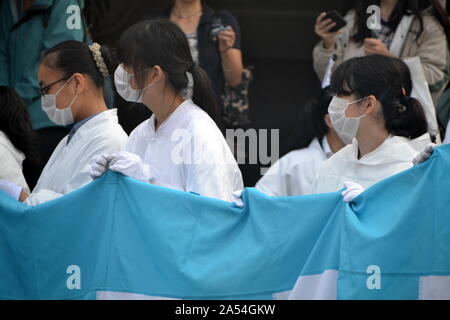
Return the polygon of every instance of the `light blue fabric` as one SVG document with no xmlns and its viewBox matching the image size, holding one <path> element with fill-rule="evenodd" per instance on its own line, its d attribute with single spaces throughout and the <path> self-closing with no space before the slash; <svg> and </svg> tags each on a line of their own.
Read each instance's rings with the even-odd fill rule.
<svg viewBox="0 0 450 320">
<path fill-rule="evenodd" d="M 450 275 L 450 145 L 438 149 L 428 162 L 380 183 L 365 192 L 350 206 L 343 203 L 339 193 L 291 198 L 271 198 L 253 189 L 246 189 L 243 196 L 245 208 L 239 209 L 232 204 L 195 195 L 144 184 L 111 172 L 82 189 L 49 203 L 36 207 L 27 207 L 0 194 L 0 299 L 93 299 L 97 290 L 128 292 L 153 296 L 190 299 L 271 299 L 273 293 L 291 290 L 300 275 L 314 275 L 330 269 L 339 271 L 338 299 L 418 299 L 418 277 L 425 275 Z M 382 270 L 383 290 L 368 290 L 366 268 L 377 264 Z M 66 285 L 67 267 L 75 264 L 81 268 L 81 290 L 69 290 Z"/>
<path fill-rule="evenodd" d="M 58 126 L 51 122 L 43 111 L 41 105 L 38 78 L 38 69 L 44 52 L 48 49 L 65 40 L 71 40 L 86 41 L 84 28 L 71 30 L 67 26 L 67 19 L 71 16 L 66 12 L 70 5 L 84 6 L 84 0 L 37 0 L 33 3 L 33 7 L 51 7 L 51 14 L 48 18 L 48 24 L 45 29 L 43 15 L 37 16 L 26 22 L 15 30 L 11 31 L 16 22 L 14 18 L 11 1 L 2 1 L 0 11 L 0 85 L 14 88 L 27 104 L 33 127 L 36 130 L 44 128 Z"/>
</svg>

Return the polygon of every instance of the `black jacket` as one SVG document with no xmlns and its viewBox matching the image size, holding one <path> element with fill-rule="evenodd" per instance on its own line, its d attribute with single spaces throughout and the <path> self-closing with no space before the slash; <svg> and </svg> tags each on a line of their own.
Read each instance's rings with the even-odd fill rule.
<svg viewBox="0 0 450 320">
<path fill-rule="evenodd" d="M 212 25 L 218 17 L 223 25 L 232 27 L 236 34 L 236 42 L 233 48 L 241 50 L 241 34 L 239 25 L 233 14 L 227 10 L 214 11 L 211 7 L 203 4 L 203 11 L 197 31 L 198 40 L 199 62 L 200 66 L 206 71 L 212 82 L 216 94 L 219 100 L 224 93 L 225 87 L 225 80 L 222 67 L 221 56 L 218 48 L 218 44 L 211 37 Z M 163 17 L 168 18 L 170 17 L 172 6 L 164 12 Z"/>
</svg>

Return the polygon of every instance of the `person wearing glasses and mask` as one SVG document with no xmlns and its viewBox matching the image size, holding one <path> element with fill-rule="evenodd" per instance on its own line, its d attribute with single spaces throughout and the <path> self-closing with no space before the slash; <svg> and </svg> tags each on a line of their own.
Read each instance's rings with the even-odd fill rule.
<svg viewBox="0 0 450 320">
<path fill-rule="evenodd" d="M 34 190 L 29 196 L 20 186 L 13 187 L 9 186 L 9 190 L 0 189 L 20 201 L 32 206 L 38 205 L 53 200 L 78 189 L 91 182 L 90 171 L 91 160 L 102 154 L 122 151 L 125 147 L 128 137 L 118 122 L 117 109 L 108 109 L 104 99 L 103 90 L 105 79 L 110 76 L 109 72 L 114 72 L 115 68 L 111 54 L 106 48 L 96 44 L 89 46 L 79 41 L 65 41 L 50 49 L 46 52 L 39 69 L 39 81 L 41 88 L 43 110 L 54 123 L 63 126 L 73 125 L 69 134 L 59 143 L 42 173 Z M 18 187 L 21 191 L 17 192 Z"/>
<path fill-rule="evenodd" d="M 372 55 L 364 57 L 354 58 L 340 65 L 332 77 L 330 90 L 336 94 L 329 107 L 329 114 L 334 127 L 341 139 L 348 145 L 322 164 L 315 184 L 313 188 L 315 194 L 333 192 L 346 188 L 343 193 L 344 201 L 350 202 L 366 189 L 379 182 L 412 167 L 414 158 L 418 155 L 421 150 L 431 143 L 431 138 L 427 132 L 428 128 L 424 112 L 419 101 L 408 96 L 404 86 L 404 77 L 398 73 L 398 59 L 381 55 Z"/>
</svg>

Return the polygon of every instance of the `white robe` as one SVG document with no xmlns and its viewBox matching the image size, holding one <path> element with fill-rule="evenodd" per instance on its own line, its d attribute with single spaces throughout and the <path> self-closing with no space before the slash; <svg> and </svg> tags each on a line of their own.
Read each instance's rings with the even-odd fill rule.
<svg viewBox="0 0 450 320">
<path fill-rule="evenodd" d="M 284 156 L 274 165 L 267 172 L 256 185 L 256 189 L 266 194 L 274 197 L 307 195 L 312 193 L 314 184 L 322 162 L 328 159 L 332 154 L 326 136 L 322 141 L 322 147 L 318 139 L 314 139 L 308 147 L 303 149 L 293 151 Z"/>
<path fill-rule="evenodd" d="M 344 186 L 344 182 L 354 182 L 359 184 L 366 189 L 379 182 L 412 167 L 414 158 L 431 140 L 428 134 L 412 141 L 403 137 L 393 136 L 386 139 L 377 149 L 358 160 L 359 149 L 357 140 L 355 138 L 352 144 L 345 147 L 328 160 L 322 163 L 317 179 L 313 189 L 314 194 L 334 192 L 341 190 Z"/>
<path fill-rule="evenodd" d="M 209 115 L 196 105 L 189 99 L 182 103 L 155 132 L 155 119 L 154 115 L 135 129 L 131 134 L 127 144 L 126 151 L 140 156 L 145 164 L 149 166 L 151 176 L 150 183 L 161 186 L 197 194 L 230 202 L 234 200 L 233 192 L 243 190 L 243 180 L 240 170 L 226 141 L 221 132 Z"/>
<path fill-rule="evenodd" d="M 90 176 L 91 164 L 94 158 L 100 155 L 114 153 L 124 150 L 128 137 L 118 122 L 117 109 L 112 109 L 97 115 L 78 129 L 67 145 L 68 135 L 59 143 L 45 167 L 35 188 L 30 196 L 26 201 L 27 205 L 35 206 L 58 198 L 66 194 L 81 188 L 93 180 Z"/>
<path fill-rule="evenodd" d="M 23 169 L 22 165 L 25 158 L 24 154 L 13 146 L 7 135 L 0 130 L 0 179 L 2 179 L 13 183 L 21 187 L 25 192 L 29 193 L 30 191 L 26 181 L 23 174 Z"/>
</svg>

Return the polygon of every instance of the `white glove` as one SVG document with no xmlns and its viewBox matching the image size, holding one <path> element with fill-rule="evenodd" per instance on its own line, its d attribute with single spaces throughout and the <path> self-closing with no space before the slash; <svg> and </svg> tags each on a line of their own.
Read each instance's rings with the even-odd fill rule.
<svg viewBox="0 0 450 320">
<path fill-rule="evenodd" d="M 109 164 L 109 169 L 116 172 L 120 173 L 124 175 L 140 181 L 146 182 L 150 182 L 152 178 L 149 166 L 143 163 L 142 159 L 137 155 L 127 152 L 120 152 L 112 155 L 111 157 L 112 159 Z"/>
<path fill-rule="evenodd" d="M 343 198 L 344 202 L 348 203 L 354 201 L 359 195 L 365 191 L 365 190 L 362 186 L 357 183 L 351 182 L 344 182 L 345 189 L 342 193 Z"/>
<path fill-rule="evenodd" d="M 0 191 L 2 191 L 9 196 L 16 200 L 19 200 L 23 188 L 11 182 L 1 179 L 0 180 Z"/>
<path fill-rule="evenodd" d="M 103 155 L 96 157 L 91 165 L 91 168 L 90 175 L 93 180 L 97 179 L 104 175 L 108 169 L 109 164 L 112 159 L 112 155 L 107 154 L 103 154 Z"/>
<path fill-rule="evenodd" d="M 431 144 L 429 145 L 413 159 L 413 163 L 415 167 L 416 166 L 426 161 L 430 158 L 434 151 L 436 147 L 436 145 L 435 144 Z"/>
<path fill-rule="evenodd" d="M 233 198 L 234 198 L 233 202 L 236 206 L 240 208 L 244 208 L 244 204 L 242 200 L 243 189 L 239 191 L 235 191 L 233 194 Z"/>
</svg>

